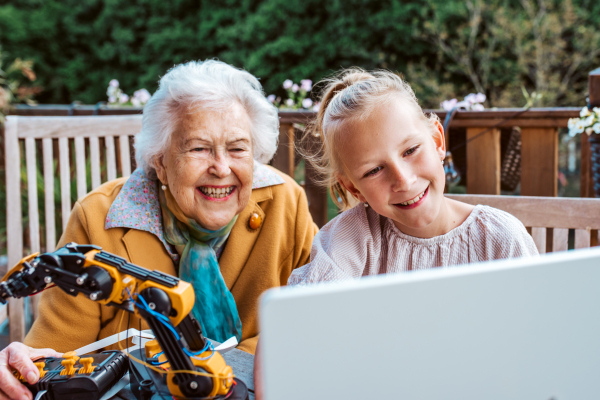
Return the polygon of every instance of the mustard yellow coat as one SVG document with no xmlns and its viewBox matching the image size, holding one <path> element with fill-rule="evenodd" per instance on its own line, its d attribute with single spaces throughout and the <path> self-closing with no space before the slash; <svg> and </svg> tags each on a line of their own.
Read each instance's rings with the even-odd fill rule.
<svg viewBox="0 0 600 400">
<path fill-rule="evenodd" d="M 258 317 L 259 297 L 266 289 L 285 285 L 292 270 L 309 262 L 312 240 L 317 230 L 309 212 L 306 196 L 302 188 L 289 176 L 277 171 L 286 183 L 253 190 L 249 204 L 238 217 L 219 261 L 220 268 L 225 282 L 235 299 L 242 324 L 242 340 L 237 348 L 254 354 L 259 332 Z M 67 226 L 57 246 L 60 247 L 70 242 L 99 245 L 106 251 L 128 259 L 132 263 L 176 276 L 175 266 L 163 244 L 155 234 L 140 230 L 125 228 L 105 229 L 105 221 L 108 211 L 127 179 L 122 178 L 106 183 L 76 202 Z M 25 344 L 35 348 L 52 348 L 61 352 L 73 350 L 126 329 L 128 322 L 130 328 L 139 328 L 139 320 L 133 315 L 128 319 L 128 315 L 114 307 L 102 306 L 82 296 L 72 297 L 56 287 L 42 293 L 39 308 L 39 316 L 25 339 Z M 254 231 L 248 227 L 249 217 L 256 212 L 263 218 L 262 226 Z M 141 320 L 141 329 L 149 329 L 145 323 Z"/>
</svg>

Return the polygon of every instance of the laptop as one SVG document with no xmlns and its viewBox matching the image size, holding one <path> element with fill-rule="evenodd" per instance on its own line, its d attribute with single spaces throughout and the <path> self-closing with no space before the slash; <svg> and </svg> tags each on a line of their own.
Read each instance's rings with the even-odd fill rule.
<svg viewBox="0 0 600 400">
<path fill-rule="evenodd" d="M 535 400 L 600 399 L 600 247 L 552 254 L 526 259 L 503 260 L 462 266 L 369 277 L 353 281 L 268 290 L 262 298 L 260 311 L 264 398 L 268 400 L 322 399 L 483 400 Z"/>
</svg>

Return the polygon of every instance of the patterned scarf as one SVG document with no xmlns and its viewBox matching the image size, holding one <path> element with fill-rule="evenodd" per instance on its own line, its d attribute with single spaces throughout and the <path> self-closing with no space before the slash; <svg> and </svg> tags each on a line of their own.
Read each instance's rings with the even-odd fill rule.
<svg viewBox="0 0 600 400">
<path fill-rule="evenodd" d="M 179 266 L 179 277 L 193 286 L 195 294 L 195 302 L 192 313 L 200 323 L 205 336 L 222 343 L 234 335 L 241 342 L 242 327 L 237 308 L 233 296 L 227 287 L 220 271 L 217 254 L 220 254 L 233 226 L 237 219 L 236 215 L 231 222 L 221 229 L 214 231 L 204 229 L 196 222 L 187 218 L 179 208 L 168 189 L 164 191 L 160 190 L 159 198 L 162 211 L 164 236 L 167 242 L 174 245 L 180 257 Z"/>
</svg>

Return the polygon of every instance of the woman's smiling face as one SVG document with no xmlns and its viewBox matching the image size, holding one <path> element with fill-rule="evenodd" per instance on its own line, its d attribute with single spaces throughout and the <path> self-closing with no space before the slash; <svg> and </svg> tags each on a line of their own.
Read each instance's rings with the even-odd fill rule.
<svg viewBox="0 0 600 400">
<path fill-rule="evenodd" d="M 226 225 L 247 206 L 252 190 L 253 164 L 253 152 L 250 119 L 241 105 L 234 103 L 224 112 L 201 108 L 181 112 L 179 122 L 172 136 L 171 142 L 166 152 L 156 160 L 156 170 L 159 180 L 168 187 L 179 207 L 186 217 L 194 220 L 208 230 L 216 230 Z"/>
<path fill-rule="evenodd" d="M 340 131 L 338 156 L 344 171 L 338 175 L 338 180 L 359 200 L 366 202 L 379 214 L 392 219 L 399 229 L 414 236 L 430 236 L 425 232 L 438 217 L 443 199 L 445 176 L 441 161 L 445 155 L 445 146 L 442 126 L 438 124 L 438 130 L 433 132 L 431 127 L 420 118 L 400 98 L 395 98 L 373 111 L 366 119 L 345 122 Z"/>
</svg>

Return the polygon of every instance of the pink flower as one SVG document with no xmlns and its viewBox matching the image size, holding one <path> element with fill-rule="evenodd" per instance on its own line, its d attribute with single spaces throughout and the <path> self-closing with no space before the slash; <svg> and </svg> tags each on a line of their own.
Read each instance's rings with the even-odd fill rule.
<svg viewBox="0 0 600 400">
<path fill-rule="evenodd" d="M 272 95 L 267 96 L 268 101 L 272 103 L 276 102 L 275 101 L 276 96 L 274 94 L 270 94 Z"/>
<path fill-rule="evenodd" d="M 286 101 L 286 105 L 290 107 L 291 107 L 295 104 L 294 103 L 293 99 L 287 99 Z"/>
<path fill-rule="evenodd" d="M 286 89 L 290 89 L 292 87 L 293 83 L 291 80 L 287 79 L 283 82 L 283 88 Z"/>
<path fill-rule="evenodd" d="M 293 84 L 291 88 L 292 92 L 296 93 L 297 91 L 298 93 L 299 87 L 297 84 Z"/>
<path fill-rule="evenodd" d="M 312 81 L 309 79 L 305 79 L 301 80 L 301 88 L 306 91 L 309 92 L 312 88 Z"/>
<path fill-rule="evenodd" d="M 312 106 L 313 103 L 311 99 L 309 98 L 307 98 L 303 100 L 302 103 L 303 108 L 308 109 Z"/>
<path fill-rule="evenodd" d="M 441 107 L 445 110 L 447 111 L 451 111 L 456 105 L 458 102 L 456 98 L 453 99 L 444 101 L 441 103 Z"/>
<path fill-rule="evenodd" d="M 109 86 L 114 87 L 119 87 L 119 81 L 115 79 L 113 79 L 109 82 Z"/>
</svg>

